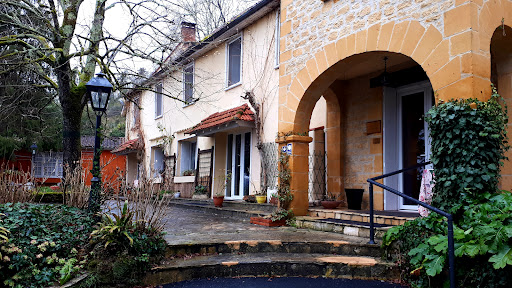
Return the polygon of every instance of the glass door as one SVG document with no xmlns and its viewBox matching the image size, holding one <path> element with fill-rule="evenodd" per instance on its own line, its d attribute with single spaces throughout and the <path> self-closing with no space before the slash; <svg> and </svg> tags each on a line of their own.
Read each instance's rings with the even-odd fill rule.
<svg viewBox="0 0 512 288">
<path fill-rule="evenodd" d="M 251 132 L 241 134 L 230 134 L 228 135 L 226 167 L 227 174 L 231 175 L 226 186 L 226 198 L 231 199 L 243 199 L 244 196 L 249 195 L 250 175 Z"/>
<path fill-rule="evenodd" d="M 398 158 L 399 169 L 407 168 L 430 160 L 430 146 L 428 126 L 423 117 L 433 105 L 432 92 L 430 85 L 428 87 L 414 86 L 400 89 L 397 89 L 398 103 L 398 127 L 399 160 Z M 399 182 L 400 191 L 416 199 L 419 198 L 420 187 L 423 168 L 419 168 L 402 173 Z M 418 206 L 411 201 L 399 196 L 399 209 L 412 210 L 416 210 Z"/>
</svg>

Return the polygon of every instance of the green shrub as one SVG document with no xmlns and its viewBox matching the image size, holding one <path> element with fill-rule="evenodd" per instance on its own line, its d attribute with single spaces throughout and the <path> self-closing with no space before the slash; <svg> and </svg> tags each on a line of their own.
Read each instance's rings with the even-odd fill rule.
<svg viewBox="0 0 512 288">
<path fill-rule="evenodd" d="M 10 230 L 10 242 L 0 244 L 0 249 L 4 256 L 0 261 L 0 273 L 1 285 L 9 287 L 46 287 L 61 279 L 61 271 L 69 276 L 79 270 L 79 266 L 84 264 L 84 255 L 78 253 L 77 248 L 82 247 L 87 242 L 93 221 L 81 210 L 64 206 L 44 205 L 22 203 L 8 204 L 0 205 L 0 213 L 5 214 L 4 223 L 5 228 Z M 67 274 L 62 268 L 67 265 L 69 269 Z M 70 262 L 70 258 L 75 260 Z"/>
<path fill-rule="evenodd" d="M 433 205 L 454 214 L 455 258 L 457 287 L 512 287 L 512 240 L 512 196 L 510 192 L 498 191 L 500 168 L 503 164 L 505 152 L 508 148 L 506 131 L 507 109 L 499 104 L 500 97 L 493 88 L 493 95 L 489 101 L 481 102 L 475 99 L 463 100 L 453 100 L 447 103 L 440 104 L 430 110 L 426 118 L 431 130 L 432 144 L 432 159 L 436 181 Z M 432 212 L 428 217 L 416 219 L 401 226 L 390 228 L 383 239 L 383 245 L 402 267 L 404 280 L 416 287 L 442 287 L 447 284 L 448 262 L 447 224 L 444 218 Z"/>
<path fill-rule="evenodd" d="M 470 200 L 481 198 L 484 193 L 497 191 L 500 174 L 500 168 L 503 164 L 502 160 L 506 159 L 504 153 L 508 150 L 506 130 L 506 123 L 508 122 L 506 106 L 502 107 L 499 102 L 501 98 L 493 87 L 493 95 L 486 103 L 475 99 L 459 100 L 453 100 L 434 107 L 427 113 L 426 120 L 429 125 L 430 133 L 432 140 L 432 152 L 431 159 L 435 168 L 436 184 L 434 191 L 433 205 L 445 211 L 454 208 L 460 209 L 462 191 L 471 194 Z"/>
<path fill-rule="evenodd" d="M 47 192 L 38 192 L 35 194 L 34 201 L 38 203 L 63 203 L 63 192 L 51 191 Z"/>
<path fill-rule="evenodd" d="M 203 195 L 207 194 L 207 187 L 203 185 L 200 184 L 195 187 L 194 195 Z"/>
<path fill-rule="evenodd" d="M 150 263 L 157 261 L 164 255 L 166 244 L 162 233 L 150 227 L 148 228 L 143 225 L 135 225 L 133 218 L 133 214 L 130 210 L 126 201 L 122 209 L 119 214 L 110 215 L 105 213 L 102 221 L 97 229 L 91 233 L 92 240 L 90 249 L 92 260 L 89 262 L 88 269 L 91 275 L 87 281 L 81 287 L 95 287 L 99 285 L 134 285 L 138 284 L 143 275 L 150 267 Z"/>
</svg>

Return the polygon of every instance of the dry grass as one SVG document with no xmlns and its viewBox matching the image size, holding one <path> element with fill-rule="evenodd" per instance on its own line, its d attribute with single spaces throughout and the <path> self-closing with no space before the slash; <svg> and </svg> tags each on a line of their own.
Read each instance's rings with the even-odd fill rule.
<svg viewBox="0 0 512 288">
<path fill-rule="evenodd" d="M 134 214 L 134 220 L 140 228 L 146 227 L 146 228 L 150 227 L 162 232 L 170 209 L 168 205 L 170 199 L 167 197 L 161 197 L 159 192 L 160 190 L 158 184 L 154 183 L 154 179 L 146 176 L 141 176 L 138 183 L 137 187 L 131 187 L 127 186 L 124 180 L 121 186 L 120 192 L 115 199 L 115 203 L 113 208 L 117 210 L 122 208 L 125 199 L 129 201 L 130 209 Z M 145 173 L 140 174 L 145 175 Z"/>
<path fill-rule="evenodd" d="M 35 181 L 28 172 L 17 171 L 8 169 L 7 165 L 2 165 L 0 168 L 0 204 L 6 203 L 25 202 L 31 202 L 34 197 L 32 190 L 34 186 Z"/>
</svg>

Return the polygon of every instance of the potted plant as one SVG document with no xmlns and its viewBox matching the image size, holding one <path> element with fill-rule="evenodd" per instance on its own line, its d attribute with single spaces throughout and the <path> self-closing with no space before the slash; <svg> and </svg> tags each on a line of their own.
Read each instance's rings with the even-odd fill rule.
<svg viewBox="0 0 512 288">
<path fill-rule="evenodd" d="M 191 169 L 189 169 L 182 172 L 183 177 L 184 176 L 194 176 L 195 174 L 195 170 Z"/>
<path fill-rule="evenodd" d="M 361 210 L 362 199 L 363 197 L 364 189 L 345 189 L 346 197 L 347 201 L 348 209 L 353 210 Z"/>
<path fill-rule="evenodd" d="M 272 193 L 270 198 L 269 203 L 276 205 L 277 205 L 278 201 L 278 197 L 277 193 Z"/>
<path fill-rule="evenodd" d="M 203 185 L 200 184 L 196 186 L 193 195 L 192 199 L 206 199 L 209 197 L 205 194 L 207 194 L 207 187 Z"/>
<path fill-rule="evenodd" d="M 326 209 L 334 209 L 340 205 L 341 201 L 338 201 L 338 195 L 336 195 L 331 192 L 327 192 L 327 194 L 323 197 L 325 198 L 321 201 L 321 205 Z"/>
<path fill-rule="evenodd" d="M 263 192 L 258 192 L 257 190 L 257 193 L 255 195 L 257 203 L 261 204 L 266 203 L 266 194 Z"/>
<path fill-rule="evenodd" d="M 217 188 L 215 192 L 213 197 L 213 201 L 215 206 L 220 208 L 223 206 L 224 196 L 226 186 L 230 183 L 231 176 L 231 172 L 227 174 L 223 174 L 218 177 L 216 182 L 217 183 Z"/>
</svg>

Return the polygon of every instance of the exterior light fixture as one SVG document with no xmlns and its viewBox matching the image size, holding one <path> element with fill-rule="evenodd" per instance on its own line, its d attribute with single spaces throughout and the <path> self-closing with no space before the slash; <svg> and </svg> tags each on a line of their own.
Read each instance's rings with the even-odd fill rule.
<svg viewBox="0 0 512 288">
<path fill-rule="evenodd" d="M 96 119 L 95 142 L 94 150 L 93 167 L 91 171 L 93 177 L 91 180 L 91 186 L 88 206 L 89 212 L 96 214 L 100 211 L 101 178 L 100 157 L 101 152 L 100 149 L 101 117 L 103 113 L 105 113 L 109 99 L 113 86 L 105 77 L 105 73 L 99 73 L 93 78 L 87 82 L 86 86 L 89 100 L 91 103 L 92 108 L 96 113 Z"/>
<path fill-rule="evenodd" d="M 95 77 L 88 81 L 86 85 L 88 96 L 92 107 L 95 112 L 105 112 L 113 86 L 105 77 L 105 73 L 97 73 Z"/>
</svg>

